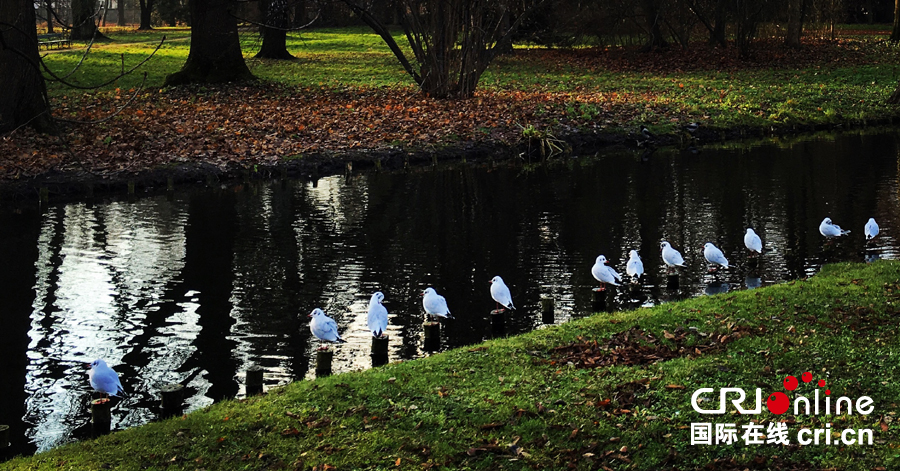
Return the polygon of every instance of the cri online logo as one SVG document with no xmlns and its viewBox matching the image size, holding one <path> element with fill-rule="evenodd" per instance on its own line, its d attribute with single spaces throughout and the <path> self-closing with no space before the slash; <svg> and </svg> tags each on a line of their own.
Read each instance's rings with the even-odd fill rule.
<svg viewBox="0 0 900 471">
<path fill-rule="evenodd" d="M 709 410 L 700 408 L 698 401 L 701 395 L 714 392 L 714 388 L 700 388 L 694 392 L 691 398 L 691 404 L 694 410 L 701 414 L 725 414 L 728 394 L 735 393 L 739 396 L 731 401 L 737 411 L 742 414 L 760 414 L 762 410 L 762 388 L 756 388 L 756 407 L 752 409 L 744 409 L 742 405 L 747 395 L 743 388 L 721 388 L 719 392 L 719 408 Z M 835 401 L 834 415 L 841 415 L 843 406 L 843 413 L 853 414 L 854 407 L 858 414 L 867 415 L 874 411 L 873 400 L 867 396 L 862 396 L 856 400 L 855 404 L 850 398 L 843 396 Z M 803 414 L 800 407 L 805 407 L 805 415 L 819 415 L 820 389 L 826 387 L 826 380 L 818 380 L 818 388 L 814 392 L 812 406 L 809 398 L 802 396 L 794 397 L 794 415 Z M 766 406 L 771 413 L 778 415 L 785 414 L 790 408 L 791 400 L 785 393 L 779 391 L 769 395 L 766 401 Z M 783 382 L 784 388 L 789 391 L 795 391 L 799 385 L 798 379 L 793 376 L 787 376 Z M 832 415 L 830 389 L 825 389 L 825 406 L 823 415 Z M 801 379 L 805 384 L 813 381 L 812 372 L 806 372 L 801 375 Z"/>
</svg>

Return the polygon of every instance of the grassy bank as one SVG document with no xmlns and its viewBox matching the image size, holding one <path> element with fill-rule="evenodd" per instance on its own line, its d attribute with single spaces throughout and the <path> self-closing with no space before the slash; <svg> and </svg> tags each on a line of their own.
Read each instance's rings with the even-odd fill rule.
<svg viewBox="0 0 900 471">
<path fill-rule="evenodd" d="M 895 421 L 900 387 L 894 382 L 900 358 L 896 322 L 900 299 L 900 263 L 883 261 L 870 265 L 832 264 L 812 278 L 761 289 L 695 299 L 625 313 L 599 314 L 528 334 L 450 351 L 436 356 L 372 370 L 291 384 L 250 400 L 225 402 L 180 418 L 152 424 L 5 463 L 5 469 L 429 469 L 649 469 L 765 469 L 892 469 L 900 463 L 896 446 L 900 429 Z M 782 390 L 784 376 L 808 372 L 826 381 L 833 398 L 871 396 L 875 411 L 869 415 L 817 416 L 763 413 L 759 415 L 702 416 L 691 409 L 690 396 L 698 388 L 744 387 L 751 395 L 758 386 L 765 395 Z M 875 442 L 869 446 L 797 446 L 797 430 L 823 428 L 830 422 L 833 430 L 873 429 Z M 692 422 L 737 423 L 739 440 L 733 445 L 690 446 L 689 427 Z M 751 419 L 763 425 L 783 419 L 788 423 L 790 445 L 746 445 L 739 437 Z M 801 383 L 795 394 L 812 396 L 815 383 Z"/>
<path fill-rule="evenodd" d="M 104 82 L 137 64 L 152 52 L 164 34 L 171 37 L 141 69 L 97 91 L 74 90 L 52 81 L 49 85 L 55 116 L 84 123 L 67 125 L 59 136 L 37 135 L 25 128 L 0 138 L 0 183 L 26 182 L 13 192 L 32 195 L 48 180 L 59 188 L 49 192 L 72 192 L 86 176 L 118 181 L 177 166 L 228 169 L 247 173 L 262 165 L 276 173 L 289 163 L 339 160 L 375 160 L 402 152 L 430 153 L 437 158 L 457 158 L 478 148 L 494 157 L 521 156 L 529 161 L 563 154 L 569 148 L 590 154 L 603 146 L 645 144 L 638 128 L 645 124 L 658 138 L 650 145 L 699 145 L 744 137 L 794 134 L 810 130 L 865 126 L 900 119 L 900 108 L 883 103 L 897 83 L 900 49 L 879 34 L 843 35 L 836 42 L 809 38 L 801 49 L 786 49 L 777 41 L 758 40 L 751 60 L 739 60 L 734 48 L 712 49 L 702 45 L 646 55 L 634 49 L 590 47 L 556 50 L 519 45 L 514 55 L 499 58 L 488 69 L 473 100 L 433 100 L 421 95 L 381 39 L 364 28 L 316 29 L 288 36 L 288 48 L 297 61 L 253 60 L 260 46 L 258 34 L 248 31 L 240 34 L 247 64 L 260 81 L 254 84 L 160 88 L 166 76 L 180 69 L 189 54 L 190 37 L 185 29 L 138 32 L 111 31 L 114 42 L 97 43 L 80 68 L 81 50 L 51 51 L 44 59 L 49 68 L 82 86 Z M 681 127 L 695 120 L 703 125 L 692 137 Z M 317 162 L 301 173 L 322 173 Z M 138 89 L 147 72 L 146 88 Z"/>
</svg>

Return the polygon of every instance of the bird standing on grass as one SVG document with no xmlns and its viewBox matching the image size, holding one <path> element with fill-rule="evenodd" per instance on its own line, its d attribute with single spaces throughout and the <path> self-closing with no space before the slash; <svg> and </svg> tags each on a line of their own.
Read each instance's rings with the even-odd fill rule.
<svg viewBox="0 0 900 471">
<path fill-rule="evenodd" d="M 96 391 L 108 396 L 113 396 L 120 397 L 119 392 L 124 394 L 124 390 L 122 386 L 117 372 L 107 365 L 103 359 L 96 359 L 90 364 L 89 379 L 91 387 Z"/>
<path fill-rule="evenodd" d="M 509 289 L 500 276 L 496 276 L 488 282 L 491 284 L 490 291 L 492 297 L 498 305 L 497 310 L 499 310 L 499 305 L 501 305 L 508 309 L 515 310 L 511 298 L 511 294 Z"/>
</svg>

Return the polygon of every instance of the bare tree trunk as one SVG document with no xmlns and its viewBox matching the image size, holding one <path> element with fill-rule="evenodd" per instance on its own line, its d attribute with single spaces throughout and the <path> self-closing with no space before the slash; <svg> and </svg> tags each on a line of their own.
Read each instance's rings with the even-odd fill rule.
<svg viewBox="0 0 900 471">
<path fill-rule="evenodd" d="M 35 10 L 32 0 L 1 0 L 0 5 L 0 81 L 0 133 L 11 131 L 23 125 L 27 125 L 41 132 L 51 132 L 54 128 L 46 92 L 46 86 L 39 67 L 40 60 L 37 43 Z"/>
<path fill-rule="evenodd" d="M 785 40 L 785 45 L 789 47 L 800 47 L 805 12 L 807 5 L 807 0 L 787 0 L 788 17 L 787 30 Z"/>
<path fill-rule="evenodd" d="M 54 16 L 53 15 L 52 0 L 46 0 L 45 5 L 46 3 L 47 31 L 49 33 L 54 33 L 53 20 Z"/>
<path fill-rule="evenodd" d="M 643 48 L 644 51 L 652 51 L 658 49 L 667 47 L 668 45 L 662 33 L 662 23 L 661 12 L 656 0 L 643 0 L 643 7 L 648 27 L 650 38 Z"/>
<path fill-rule="evenodd" d="M 260 0 L 259 4 L 262 21 L 266 26 L 261 27 L 262 43 L 260 51 L 256 54 L 255 58 L 262 58 L 284 60 L 291 60 L 296 59 L 286 50 L 286 30 L 289 25 L 288 8 L 289 6 L 286 0 Z"/>
<path fill-rule="evenodd" d="M 900 0 L 894 0 L 894 9 L 893 26 L 892 33 L 890 37 L 890 41 L 895 42 L 900 40 Z"/>
<path fill-rule="evenodd" d="M 716 3 L 714 17 L 714 27 L 709 40 L 709 44 L 718 44 L 724 47 L 727 46 L 726 37 L 726 27 L 727 23 L 725 5 L 725 0 L 718 0 Z"/>
<path fill-rule="evenodd" d="M 121 27 L 126 25 L 125 12 L 125 0 L 117 0 L 117 26 Z"/>
<path fill-rule="evenodd" d="M 108 39 L 103 34 L 98 32 L 96 21 L 99 12 L 98 3 L 92 0 L 72 0 L 73 24 L 70 36 L 71 40 L 89 40 L 93 39 L 98 40 Z"/>
<path fill-rule="evenodd" d="M 253 75 L 249 70 L 243 58 L 240 46 L 236 19 L 229 10 L 232 3 L 228 0 L 190 0 L 191 22 L 191 41 L 189 57 L 181 70 L 168 76 L 165 81 L 165 85 L 175 85 L 198 82 L 205 83 L 218 83 L 254 79 Z"/>
<path fill-rule="evenodd" d="M 301 26 L 307 23 L 306 4 L 306 0 L 296 0 L 293 2 L 294 6 L 294 17 L 293 26 Z"/>
<path fill-rule="evenodd" d="M 148 30 L 152 29 L 151 20 L 153 7 L 156 0 L 139 0 L 140 12 L 140 23 L 139 30 Z"/>
</svg>

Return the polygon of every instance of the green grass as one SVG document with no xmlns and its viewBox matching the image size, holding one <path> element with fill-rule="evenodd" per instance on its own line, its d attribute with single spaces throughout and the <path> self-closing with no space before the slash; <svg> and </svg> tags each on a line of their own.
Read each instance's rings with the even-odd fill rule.
<svg viewBox="0 0 900 471">
<path fill-rule="evenodd" d="M 663 469 L 696 469 L 718 459 L 732 458 L 753 468 L 755 456 L 777 456 L 789 463 L 809 463 L 818 468 L 854 469 L 895 468 L 900 464 L 896 447 L 900 433 L 896 417 L 900 387 L 895 380 L 900 359 L 896 322 L 900 292 L 900 263 L 883 261 L 870 265 L 832 264 L 810 279 L 754 290 L 700 298 L 623 313 L 598 314 L 554 327 L 377 369 L 294 383 L 249 400 L 224 402 L 180 418 L 151 424 L 9 462 L 5 469 L 193 469 L 420 469 L 563 469 L 570 464 L 579 469 Z M 783 377 L 806 371 L 826 380 L 834 396 L 873 397 L 875 410 L 871 415 L 846 415 L 838 417 L 775 416 L 766 411 L 760 416 L 702 416 L 691 410 L 690 396 L 698 387 L 742 387 L 751 393 L 759 386 L 765 394 L 780 391 Z M 800 427 L 818 428 L 831 421 L 834 429 L 867 428 L 875 430 L 873 446 L 811 446 L 787 448 L 773 445 L 690 446 L 688 425 L 693 422 L 746 423 L 752 418 L 764 424 L 784 418 L 796 419 L 789 427 L 792 444 Z M 685 356 L 646 365 L 580 369 L 552 355 L 554 347 L 587 340 L 603 343 L 612 335 L 637 327 L 668 343 L 665 333 L 698 331 L 684 340 Z M 688 358 L 694 347 L 739 330 L 748 334 L 716 351 Z M 801 383 L 798 393 L 810 395 L 813 387 Z M 634 391 L 634 401 L 626 401 L 625 391 Z"/>
<path fill-rule="evenodd" d="M 826 60 L 801 67 L 791 67 L 789 58 L 774 68 L 731 67 L 727 70 L 703 69 L 680 72 L 650 72 L 639 69 L 606 67 L 601 54 L 569 60 L 564 54 L 542 59 L 540 48 L 521 47 L 523 54 L 500 58 L 488 69 L 478 87 L 486 93 L 531 94 L 536 117 L 548 112 L 574 120 L 567 128 L 590 128 L 600 122 L 605 130 L 625 132 L 645 123 L 656 134 L 676 133 L 684 122 L 701 121 L 707 129 L 768 128 L 775 126 L 821 125 L 845 123 L 858 124 L 900 115 L 896 106 L 883 103 L 900 80 L 900 47 L 875 38 L 851 39 L 838 54 L 866 58 L 861 63 L 845 64 Z M 250 70 L 261 80 L 302 88 L 321 88 L 339 91 L 347 87 L 415 89 L 415 85 L 380 38 L 366 28 L 317 29 L 289 34 L 288 50 L 298 58 L 294 61 L 253 60 L 261 44 L 257 34 L 249 30 L 241 33 L 242 46 Z M 164 33 L 172 37 L 140 71 L 148 73 L 147 86 L 151 91 L 159 88 L 168 74 L 178 71 L 187 58 L 190 44 L 186 29 L 145 32 L 112 32 L 113 43 L 96 44 L 84 65 L 68 79 L 81 85 L 100 83 L 120 73 L 123 65 L 129 69 L 151 53 Z M 60 75 L 71 71 L 82 55 L 78 49 L 48 54 L 44 62 Z M 63 100 L 88 93 L 50 83 L 50 96 Z M 105 88 L 129 90 L 141 84 L 142 74 L 136 72 Z M 680 54 L 676 50 L 657 56 L 663 63 Z M 398 30 L 394 37 L 401 46 L 407 42 Z"/>
</svg>

